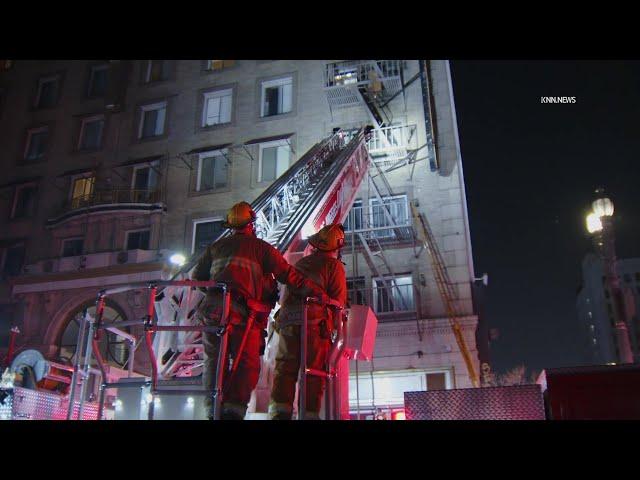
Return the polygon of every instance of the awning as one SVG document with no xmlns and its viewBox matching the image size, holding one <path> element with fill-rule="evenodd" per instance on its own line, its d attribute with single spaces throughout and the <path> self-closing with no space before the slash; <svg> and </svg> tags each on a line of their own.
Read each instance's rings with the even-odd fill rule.
<svg viewBox="0 0 640 480">
<path fill-rule="evenodd" d="M 143 164 L 149 164 L 160 159 L 164 157 L 164 155 L 155 155 L 151 156 L 137 159 L 132 159 L 119 164 L 115 167 L 133 166 Z"/>
<path fill-rule="evenodd" d="M 273 141 L 289 139 L 290 137 L 294 135 L 294 131 L 290 133 L 279 135 L 254 139 L 251 140 L 244 143 L 244 145 L 250 145 L 269 142 Z"/>
<path fill-rule="evenodd" d="M 84 168 L 82 169 L 69 170 L 57 175 L 56 179 L 57 178 L 60 178 L 68 176 L 83 174 L 93 172 L 95 172 L 96 168 Z"/>
<path fill-rule="evenodd" d="M 225 143 L 227 144 L 211 145 L 205 146 L 190 150 L 190 151 L 184 153 L 187 155 L 205 152 L 212 151 L 221 150 L 227 148 L 233 144 L 230 143 Z"/>
<path fill-rule="evenodd" d="M 40 176 L 35 176 L 37 177 L 31 177 L 13 180 L 13 181 L 3 184 L 0 185 L 0 189 L 3 188 L 11 187 L 12 186 L 25 184 L 38 181 L 42 179 L 44 177 Z"/>
</svg>

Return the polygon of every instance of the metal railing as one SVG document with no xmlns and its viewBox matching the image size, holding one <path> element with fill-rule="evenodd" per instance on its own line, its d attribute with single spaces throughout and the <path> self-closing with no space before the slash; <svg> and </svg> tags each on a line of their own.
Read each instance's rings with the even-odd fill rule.
<svg viewBox="0 0 640 480">
<path fill-rule="evenodd" d="M 291 175 L 287 175 L 287 179 L 264 201 L 262 205 L 256 206 L 256 232 L 257 236 L 272 244 L 282 227 L 300 202 L 302 194 L 309 191 L 312 184 L 317 183 L 322 177 L 321 173 L 326 167 L 325 162 L 336 153 L 344 147 L 344 136 L 341 132 L 333 135 L 318 151 L 314 153 L 311 159 L 303 159 L 306 161 Z"/>
<path fill-rule="evenodd" d="M 417 311 L 416 306 L 416 287 L 411 283 L 409 284 L 400 284 L 392 285 L 389 290 L 383 286 L 368 288 L 356 288 L 348 290 L 348 299 L 351 304 L 366 305 L 370 307 L 377 314 L 406 313 L 412 313 Z M 387 280 L 391 284 L 391 278 Z"/>
<path fill-rule="evenodd" d="M 388 153 L 391 150 L 397 150 L 404 151 L 417 148 L 416 124 L 411 125 L 401 125 L 385 127 L 372 130 L 371 138 L 367 144 L 368 150 L 372 155 L 384 153 Z"/>
<path fill-rule="evenodd" d="M 330 63 L 325 66 L 324 79 L 324 83 L 325 87 L 343 86 L 354 84 L 366 84 L 371 81 L 370 72 L 375 72 L 377 76 L 381 79 L 400 76 L 402 65 L 402 60 L 351 60 L 346 61 Z"/>
<path fill-rule="evenodd" d="M 147 189 L 136 189 L 114 188 L 105 190 L 98 190 L 89 194 L 75 197 L 67 204 L 65 210 L 71 210 L 99 205 L 110 204 L 135 203 L 156 203 L 161 201 L 161 191 L 158 189 L 151 190 Z"/>
<path fill-rule="evenodd" d="M 414 236 L 414 232 L 411 220 L 407 214 L 403 215 L 394 215 L 393 219 L 396 224 L 391 224 L 384 214 L 384 207 L 386 206 L 393 215 L 393 210 L 390 204 L 386 203 L 384 205 L 362 206 L 356 206 L 351 209 L 344 223 L 345 231 L 345 243 L 350 243 L 352 235 L 350 233 L 357 234 L 362 233 L 366 239 L 375 238 L 382 240 L 411 240 Z"/>
</svg>

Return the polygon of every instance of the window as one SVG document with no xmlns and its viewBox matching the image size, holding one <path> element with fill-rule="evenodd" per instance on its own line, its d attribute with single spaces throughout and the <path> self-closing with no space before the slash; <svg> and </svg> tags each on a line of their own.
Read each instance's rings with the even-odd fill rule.
<svg viewBox="0 0 640 480">
<path fill-rule="evenodd" d="M 353 205 L 346 219 L 344 224 L 345 232 L 349 232 L 354 230 L 358 230 L 363 228 L 363 207 L 362 200 L 359 199 L 354 201 Z"/>
<path fill-rule="evenodd" d="M 77 256 L 82 255 L 83 252 L 84 238 L 72 238 L 70 239 L 65 239 L 63 242 L 62 257 L 66 257 Z"/>
<path fill-rule="evenodd" d="M 206 152 L 199 155 L 197 176 L 196 187 L 196 191 L 206 191 L 218 189 L 226 187 L 228 183 L 228 169 L 227 160 L 225 156 L 226 151 L 219 151 L 215 152 Z"/>
<path fill-rule="evenodd" d="M 166 60 L 148 60 L 146 66 L 146 70 L 144 80 L 146 83 L 150 83 L 154 82 L 161 81 L 168 79 L 169 73 L 169 62 Z"/>
<path fill-rule="evenodd" d="M 78 208 L 86 204 L 90 201 L 93 192 L 95 181 L 95 176 L 82 176 L 73 178 L 71 190 L 71 202 L 72 208 Z"/>
<path fill-rule="evenodd" d="M 385 205 L 396 225 L 408 225 L 408 203 L 406 194 L 392 197 L 384 197 L 382 205 L 377 198 L 370 199 L 371 215 L 371 223 L 372 227 L 384 227 L 392 224 L 387 217 L 385 211 Z M 384 238 L 395 237 L 395 233 L 393 229 L 385 229 L 372 232 L 377 238 Z"/>
<path fill-rule="evenodd" d="M 452 388 L 451 372 L 447 371 L 402 370 L 400 371 L 375 371 L 371 373 L 360 373 L 356 381 L 356 375 L 351 372 L 349 380 L 349 400 L 350 410 L 354 410 L 359 403 L 360 408 L 368 409 L 374 406 L 380 407 L 393 405 L 404 406 L 404 392 L 411 392 Z"/>
<path fill-rule="evenodd" d="M 24 261 L 25 253 L 25 248 L 24 244 L 17 244 L 4 249 L 2 272 L 3 278 L 19 275 L 21 273 Z"/>
<path fill-rule="evenodd" d="M 605 298 L 609 299 L 610 298 L 610 294 L 608 289 L 606 289 L 605 288 L 604 293 Z"/>
<path fill-rule="evenodd" d="M 353 277 L 351 278 L 347 278 L 348 299 L 351 304 L 362 305 L 367 305 L 365 297 L 365 281 L 364 277 Z"/>
<path fill-rule="evenodd" d="M 221 220 L 199 220 L 194 222 L 194 229 L 192 249 L 192 253 L 200 252 L 210 245 L 223 233 L 225 229 L 222 225 L 223 221 Z"/>
<path fill-rule="evenodd" d="M 138 138 L 149 138 L 163 135 L 165 130 L 166 111 L 167 105 L 166 101 L 141 107 L 141 115 L 138 136 Z"/>
<path fill-rule="evenodd" d="M 262 82 L 261 116 L 264 117 L 287 113 L 292 111 L 292 84 L 293 86 L 292 76 L 280 79 L 267 81 Z"/>
<path fill-rule="evenodd" d="M 624 280 L 626 283 L 630 283 L 632 281 L 631 279 L 631 275 L 629 273 L 625 273 L 623 276 Z"/>
<path fill-rule="evenodd" d="M 55 106 L 57 100 L 58 90 L 58 76 L 50 76 L 52 77 L 40 78 L 38 85 L 38 90 L 36 100 L 36 108 L 49 108 Z"/>
<path fill-rule="evenodd" d="M 213 71 L 217 71 L 222 70 L 225 68 L 229 68 L 235 64 L 235 60 L 206 60 L 205 66 L 206 70 Z"/>
<path fill-rule="evenodd" d="M 24 156 L 26 161 L 36 161 L 42 159 L 44 156 L 46 151 L 48 138 L 48 128 L 47 126 L 29 130 L 27 134 L 27 141 Z"/>
<path fill-rule="evenodd" d="M 640 272 L 636 272 L 635 274 L 635 278 L 636 282 L 640 282 Z"/>
<path fill-rule="evenodd" d="M 374 279 L 375 285 L 373 296 L 374 308 L 377 313 L 382 313 L 404 311 L 414 311 L 414 294 L 412 281 L 412 277 L 408 275 L 406 276 L 398 276 L 391 278 L 385 278 L 385 280 L 378 278 Z"/>
<path fill-rule="evenodd" d="M 228 123 L 231 121 L 232 101 L 232 89 L 226 89 L 212 92 L 208 92 L 204 94 L 204 100 L 202 126 L 205 127 L 220 124 Z"/>
<path fill-rule="evenodd" d="M 157 170 L 159 163 L 154 161 L 151 165 L 139 166 L 134 168 L 134 172 L 132 182 L 133 196 L 132 200 L 135 202 L 144 202 L 152 200 L 158 187 L 158 172 Z"/>
<path fill-rule="evenodd" d="M 98 116 L 93 116 L 82 119 L 80 130 L 78 149 L 82 151 L 89 150 L 97 150 L 101 148 L 102 140 L 102 134 L 104 126 L 104 117 L 100 115 Z"/>
<path fill-rule="evenodd" d="M 10 218 L 23 218 L 35 215 L 37 186 L 35 185 L 24 185 L 17 188 L 15 194 L 12 214 Z"/>
<path fill-rule="evenodd" d="M 109 66 L 105 64 L 106 65 L 99 65 L 91 67 L 88 89 L 87 94 L 88 97 L 103 97 L 106 93 L 107 82 L 108 76 L 108 72 Z"/>
<path fill-rule="evenodd" d="M 289 144 L 285 141 L 278 141 L 260 144 L 259 163 L 259 176 L 258 181 L 273 181 L 279 177 L 289 168 L 290 156 L 290 149 Z"/>
<path fill-rule="evenodd" d="M 144 231 L 127 232 L 126 250 L 131 250 L 136 249 L 149 250 L 150 230 L 142 230 Z"/>
<path fill-rule="evenodd" d="M 446 373 L 426 373 L 427 386 L 427 390 L 446 390 Z"/>
</svg>

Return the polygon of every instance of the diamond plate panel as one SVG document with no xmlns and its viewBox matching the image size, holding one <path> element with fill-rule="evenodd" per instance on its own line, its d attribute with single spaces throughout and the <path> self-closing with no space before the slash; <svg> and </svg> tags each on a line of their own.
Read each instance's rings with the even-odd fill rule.
<svg viewBox="0 0 640 480">
<path fill-rule="evenodd" d="M 480 388 L 446 390 L 411 392 L 404 392 L 406 420 L 545 420 L 543 399 L 539 385 L 522 385 L 520 386 Z"/>
<path fill-rule="evenodd" d="M 50 392 L 27 389 L 16 387 L 13 389 L 3 389 L 0 393 L 4 395 L 3 401 L 0 405 L 0 420 L 66 420 L 68 405 L 68 398 Z M 98 412 L 98 405 L 94 402 L 85 402 L 82 417 L 83 420 L 96 420 Z M 75 402 L 73 419 L 77 419 L 79 411 L 79 402 Z"/>
</svg>

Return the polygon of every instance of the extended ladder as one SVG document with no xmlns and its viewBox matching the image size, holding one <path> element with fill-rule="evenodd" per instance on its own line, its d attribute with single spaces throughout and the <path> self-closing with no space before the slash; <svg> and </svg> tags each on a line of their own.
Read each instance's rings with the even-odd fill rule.
<svg viewBox="0 0 640 480">
<path fill-rule="evenodd" d="M 370 158 L 366 148 L 365 132 L 363 128 L 345 145 L 343 132 L 339 131 L 313 147 L 254 201 L 252 206 L 256 213 L 256 235 L 275 247 L 290 261 L 293 254 L 303 254 L 299 251 L 306 237 L 304 233 L 317 231 L 325 224 L 344 221 L 353 203 L 357 190 L 369 167 Z M 182 332 L 158 331 L 154 341 L 155 351 L 159 352 L 157 367 L 161 378 L 188 377 L 199 374 L 193 371 L 202 365 L 204 356 L 200 331 Z M 197 319 L 195 312 L 204 295 L 176 287 L 166 287 L 156 301 L 158 325 L 196 325 Z M 197 260 L 195 257 L 172 279 L 189 279 Z M 219 238 L 230 234 L 225 231 Z"/>
</svg>

